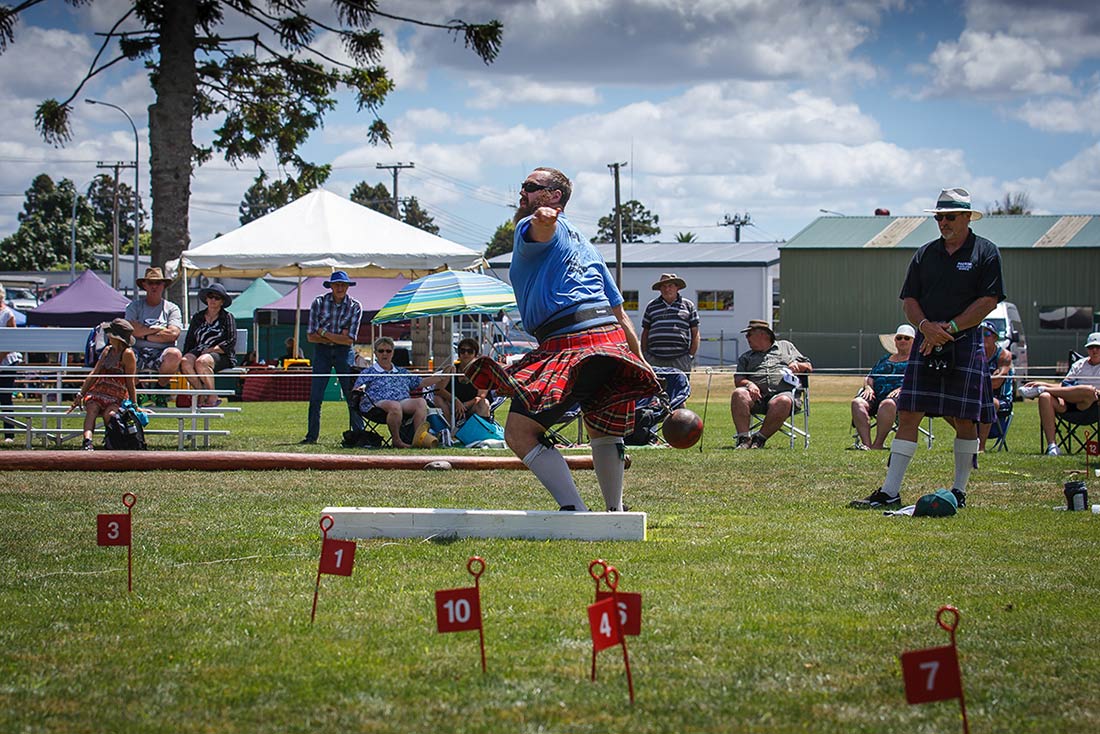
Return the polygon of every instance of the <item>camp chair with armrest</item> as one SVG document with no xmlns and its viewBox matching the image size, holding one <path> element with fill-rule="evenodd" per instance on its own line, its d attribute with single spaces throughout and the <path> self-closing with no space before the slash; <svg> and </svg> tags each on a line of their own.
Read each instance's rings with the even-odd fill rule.
<svg viewBox="0 0 1100 734">
<path fill-rule="evenodd" d="M 1089 440 L 1100 440 L 1100 404 L 1095 404 L 1086 411 L 1080 411 L 1070 407 L 1065 413 L 1055 413 L 1055 442 L 1061 451 L 1066 454 L 1074 454 L 1085 450 L 1085 443 Z M 1085 357 L 1072 349 L 1068 355 L 1070 365 Z M 1046 444 L 1040 425 L 1040 451 L 1045 450 Z"/>
<path fill-rule="evenodd" d="M 793 449 L 798 438 L 802 440 L 803 448 L 808 448 L 810 440 L 809 424 L 810 402 L 808 373 L 801 373 L 794 375 L 799 384 L 792 391 L 794 400 L 791 411 L 778 431 L 789 438 L 789 446 Z M 762 427 L 765 417 L 765 413 L 754 410 L 752 414 L 752 421 L 749 432 L 755 433 Z M 801 421 L 795 418 L 801 413 Z"/>
</svg>

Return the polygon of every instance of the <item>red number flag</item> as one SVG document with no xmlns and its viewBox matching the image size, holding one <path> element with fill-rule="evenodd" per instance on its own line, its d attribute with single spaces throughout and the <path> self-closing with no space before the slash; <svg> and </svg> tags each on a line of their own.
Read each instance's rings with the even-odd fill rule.
<svg viewBox="0 0 1100 734">
<path fill-rule="evenodd" d="M 642 606 L 642 594 L 633 592 L 616 592 L 619 611 L 619 620 L 623 634 L 630 636 L 638 636 L 641 632 Z M 597 601 L 611 598 L 613 592 L 607 591 L 597 591 L 596 596 Z"/>
<path fill-rule="evenodd" d="M 608 598 L 597 602 L 587 607 L 591 634 L 595 652 L 602 650 L 621 643 L 622 639 L 621 626 L 619 622 L 619 614 L 612 599 Z"/>
<path fill-rule="evenodd" d="M 320 561 L 319 572 L 325 574 L 348 576 L 352 576 L 356 546 L 355 541 L 349 541 L 330 539 L 326 537 L 323 542 Z"/>
<path fill-rule="evenodd" d="M 131 542 L 131 520 L 129 514 L 97 514 L 97 545 L 102 546 L 128 546 Z"/>
<path fill-rule="evenodd" d="M 478 589 L 474 587 L 459 588 L 435 591 L 435 602 L 437 618 L 437 631 L 443 633 L 482 629 L 482 622 Z"/>
<path fill-rule="evenodd" d="M 901 662 L 907 702 L 911 705 L 962 697 L 961 675 L 955 646 L 950 645 L 908 652 L 901 655 Z"/>
<path fill-rule="evenodd" d="M 1085 444 L 1085 450 L 1088 455 L 1093 456 L 1100 456 L 1100 441 L 1094 440 L 1088 440 Z"/>
</svg>

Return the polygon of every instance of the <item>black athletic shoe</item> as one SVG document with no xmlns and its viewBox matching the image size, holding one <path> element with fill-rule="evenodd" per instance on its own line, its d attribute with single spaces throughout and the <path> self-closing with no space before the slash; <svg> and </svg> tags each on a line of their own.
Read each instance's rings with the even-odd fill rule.
<svg viewBox="0 0 1100 734">
<path fill-rule="evenodd" d="M 87 451 L 94 451 L 93 440 L 85 437 L 82 442 L 82 450 Z"/>
<path fill-rule="evenodd" d="M 749 449 L 751 445 L 751 438 L 748 436 L 739 436 L 735 438 L 735 449 Z"/>
<path fill-rule="evenodd" d="M 872 492 L 867 498 L 852 501 L 848 504 L 850 508 L 865 510 L 874 509 L 883 509 L 900 508 L 901 504 L 901 500 L 900 495 L 895 496 L 891 496 L 885 493 L 880 488 Z"/>
<path fill-rule="evenodd" d="M 754 449 L 764 449 L 767 440 L 768 439 L 759 433 L 754 433 L 751 437 L 751 442 L 749 448 Z"/>
<path fill-rule="evenodd" d="M 318 440 L 307 437 L 303 439 L 297 443 L 300 445 L 312 445 L 317 443 Z"/>
<path fill-rule="evenodd" d="M 958 508 L 964 508 L 966 505 L 966 492 L 952 487 L 951 491 L 956 499 Z"/>
</svg>

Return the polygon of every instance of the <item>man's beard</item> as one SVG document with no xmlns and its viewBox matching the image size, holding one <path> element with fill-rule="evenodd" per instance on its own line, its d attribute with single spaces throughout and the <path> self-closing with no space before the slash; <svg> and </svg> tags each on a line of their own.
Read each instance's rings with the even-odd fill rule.
<svg viewBox="0 0 1100 734">
<path fill-rule="evenodd" d="M 520 220 L 533 214 L 536 208 L 529 203 L 531 202 L 525 203 L 521 201 L 517 208 L 513 218 L 513 223 L 518 224 Z"/>
</svg>

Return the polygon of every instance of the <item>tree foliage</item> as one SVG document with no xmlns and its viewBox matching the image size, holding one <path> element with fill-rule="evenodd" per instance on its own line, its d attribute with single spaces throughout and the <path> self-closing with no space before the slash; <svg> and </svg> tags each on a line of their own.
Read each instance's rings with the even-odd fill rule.
<svg viewBox="0 0 1100 734">
<path fill-rule="evenodd" d="M 487 243 L 487 247 L 484 256 L 487 260 L 497 256 L 512 252 L 514 243 L 515 224 L 512 220 L 508 220 L 498 227 L 491 240 Z"/>
<path fill-rule="evenodd" d="M 109 235 L 87 198 L 78 195 L 74 183 L 66 178 L 56 184 L 46 173 L 37 176 L 25 193 L 26 199 L 22 212 L 18 216 L 20 225 L 17 231 L 0 242 L 0 270 L 47 270 L 68 269 L 71 258 L 73 216 L 73 200 L 76 196 L 76 265 L 85 268 L 93 267 L 95 252 L 110 252 Z"/>
<path fill-rule="evenodd" d="M 394 213 L 393 198 L 384 183 L 372 185 L 365 181 L 361 181 L 353 189 L 350 195 L 351 200 L 361 205 L 392 217 Z M 439 227 L 434 224 L 434 219 L 420 205 L 416 197 L 403 198 L 398 202 L 399 220 L 430 233 L 438 235 Z"/>
<path fill-rule="evenodd" d="M 259 158 L 265 151 L 272 150 L 279 166 L 293 171 L 298 181 L 319 179 L 318 167 L 300 157 L 297 151 L 335 105 L 335 92 L 350 89 L 359 110 L 374 116 L 366 135 L 371 143 L 389 143 L 391 132 L 377 113 L 394 85 L 381 61 L 383 50 L 382 32 L 372 26 L 377 17 L 440 30 L 459 38 L 487 64 L 499 53 L 503 28 L 500 22 L 468 23 L 459 19 L 437 24 L 378 11 L 376 0 L 329 0 L 337 20 L 328 22 L 304 0 L 132 0 L 110 28 L 100 29 L 101 46 L 89 70 L 65 100 L 46 99 L 35 112 L 36 127 L 47 142 L 62 146 L 71 139 L 72 104 L 88 81 L 120 61 L 142 62 L 148 68 L 156 102 L 149 108 L 153 260 L 158 265 L 175 258 L 189 243 L 188 212 L 192 167 L 211 158 L 215 149 L 232 163 Z M 0 54 L 15 40 L 15 25 L 21 13 L 39 3 L 29 0 L 13 7 L 0 6 Z M 210 146 L 194 145 L 194 120 L 220 119 Z M 334 58 L 323 51 L 330 37 L 337 37 L 349 62 Z M 67 0 L 73 6 L 90 6 L 89 0 Z"/>
<path fill-rule="evenodd" d="M 1025 192 L 1007 192 L 1002 200 L 996 202 L 989 208 L 985 211 L 989 215 L 1026 215 L 1031 214 L 1031 204 L 1029 195 Z"/>
<path fill-rule="evenodd" d="M 331 170 L 331 166 L 320 166 L 313 169 L 305 175 L 296 179 L 291 176 L 268 183 L 269 178 L 263 169 L 246 192 L 239 208 L 239 220 L 242 225 L 266 215 L 288 204 L 322 185 L 328 177 Z"/>
<path fill-rule="evenodd" d="M 659 216 L 652 213 L 636 200 L 631 200 L 622 204 L 622 241 L 631 243 L 642 242 L 643 238 L 658 235 L 662 229 L 658 226 Z M 609 216 L 601 217 L 598 223 L 598 232 L 591 242 L 598 243 L 611 243 L 615 241 L 615 212 L 613 208 Z"/>
<path fill-rule="evenodd" d="M 678 243 L 694 243 L 697 238 L 697 234 L 690 232 L 677 232 L 675 241 Z"/>
<path fill-rule="evenodd" d="M 107 236 L 107 242 L 110 247 L 113 230 L 115 183 L 113 175 L 104 173 L 96 176 L 89 185 L 86 193 L 89 204 L 92 208 L 96 218 L 103 226 Z M 132 242 L 135 223 L 134 215 L 134 191 L 121 179 L 118 184 L 119 239 L 122 250 L 126 252 L 125 243 Z M 139 200 L 139 205 L 142 216 L 140 221 L 144 222 L 144 209 Z"/>
</svg>

